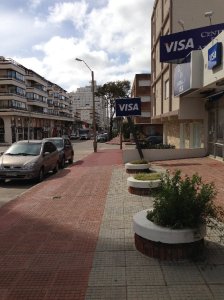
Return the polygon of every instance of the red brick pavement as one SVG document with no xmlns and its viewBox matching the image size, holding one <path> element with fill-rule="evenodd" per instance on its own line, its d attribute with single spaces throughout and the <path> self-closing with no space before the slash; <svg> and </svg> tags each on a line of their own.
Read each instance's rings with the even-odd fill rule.
<svg viewBox="0 0 224 300">
<path fill-rule="evenodd" d="M 224 208 L 224 162 L 219 161 L 208 157 L 200 158 L 184 159 L 177 160 L 161 161 L 153 162 L 153 165 L 158 165 L 163 167 L 172 171 L 179 169 L 185 174 L 190 176 L 197 173 L 201 176 L 204 182 L 214 182 L 218 193 L 217 192 L 216 203 Z"/>
<path fill-rule="evenodd" d="M 72 166 L 63 170 L 56 175 L 50 177 L 40 184 L 35 186 L 24 194 L 4 206 L 0 210 L 0 299 L 9 300 L 19 299 L 24 300 L 32 299 L 63 300 L 71 299 L 76 300 L 84 299 L 99 231 L 106 198 L 113 168 L 122 166 L 122 150 L 105 150 L 90 155 L 83 160 L 76 163 Z"/>
</svg>

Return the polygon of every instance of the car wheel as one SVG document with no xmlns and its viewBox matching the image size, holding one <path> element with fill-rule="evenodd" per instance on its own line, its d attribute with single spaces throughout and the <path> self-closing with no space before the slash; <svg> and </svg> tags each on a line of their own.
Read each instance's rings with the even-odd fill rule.
<svg viewBox="0 0 224 300">
<path fill-rule="evenodd" d="M 59 169 L 59 166 L 58 161 L 57 163 L 54 169 L 53 168 L 53 173 L 56 174 L 57 173 Z"/>
<path fill-rule="evenodd" d="M 39 172 L 39 174 L 37 180 L 38 182 L 42 182 L 44 178 L 44 168 L 42 167 Z"/>
<path fill-rule="evenodd" d="M 4 184 L 5 183 L 5 179 L 0 179 L 0 184 Z"/>
<path fill-rule="evenodd" d="M 60 168 L 62 168 L 62 170 L 65 166 L 65 157 L 62 157 L 61 163 L 60 164 Z"/>
<path fill-rule="evenodd" d="M 74 156 L 73 156 L 68 160 L 69 164 L 73 164 Z"/>
</svg>

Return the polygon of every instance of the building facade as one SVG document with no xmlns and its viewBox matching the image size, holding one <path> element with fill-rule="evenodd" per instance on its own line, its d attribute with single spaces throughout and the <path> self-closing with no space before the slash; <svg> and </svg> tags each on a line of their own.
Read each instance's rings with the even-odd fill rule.
<svg viewBox="0 0 224 300">
<path fill-rule="evenodd" d="M 85 87 L 81 87 L 79 88 L 74 92 L 69 93 L 69 97 L 72 101 L 73 105 L 73 110 L 76 117 L 77 115 L 77 120 L 81 123 L 88 123 L 90 127 L 93 123 L 93 99 L 92 88 L 91 86 L 87 86 Z M 95 96 L 95 112 L 96 124 L 97 130 L 103 130 L 106 126 L 106 107 L 105 107 L 103 99 Z M 95 83 L 94 89 L 96 92 L 97 88 L 96 82 Z"/>
<path fill-rule="evenodd" d="M 72 128 L 73 120 L 72 104 L 65 90 L 56 84 L 52 83 L 33 71 L 10 59 L 0 57 L 0 143 L 5 143 L 10 144 L 16 141 L 24 139 L 41 139 L 45 137 L 58 136 L 69 134 Z"/>
<path fill-rule="evenodd" d="M 206 96 L 209 96 L 203 90 L 207 84 L 203 83 L 199 88 L 203 94 L 197 95 L 182 93 L 175 95 L 174 90 L 174 80 L 175 72 L 178 73 L 178 65 L 172 61 L 161 61 L 160 37 L 180 32 L 184 35 L 189 30 L 210 26 L 211 25 L 223 23 L 223 16 L 222 12 L 223 4 L 223 0 L 216 0 L 212 1 L 206 0 L 190 0 L 186 1 L 174 0 L 155 0 L 151 20 L 151 57 L 152 105 L 152 124 L 163 124 L 163 132 L 164 142 L 175 145 L 178 148 L 205 148 L 208 154 L 213 153 L 209 147 L 209 134 L 208 130 L 209 116 L 207 100 Z M 180 44 L 174 43 L 166 44 L 167 51 L 174 51 L 178 52 L 184 46 L 184 37 Z M 210 38 L 210 41 L 216 37 L 219 33 L 205 30 L 203 34 Z M 191 46 L 190 44 L 191 40 L 188 40 L 189 44 L 185 44 L 186 48 Z M 194 69 L 195 74 L 199 74 L 198 69 Z M 191 61 L 191 68 L 195 63 Z M 182 63 L 180 66 L 186 65 Z M 196 81 L 199 79 L 194 77 Z"/>
<path fill-rule="evenodd" d="M 140 74 L 135 74 L 131 90 L 131 96 L 133 97 L 137 97 L 141 98 L 141 116 L 137 116 L 133 118 L 134 122 L 138 127 L 139 131 L 145 136 L 154 135 L 161 135 L 162 133 L 162 125 L 152 125 L 151 122 L 151 74 L 147 73 L 143 74 L 144 73 Z"/>
</svg>

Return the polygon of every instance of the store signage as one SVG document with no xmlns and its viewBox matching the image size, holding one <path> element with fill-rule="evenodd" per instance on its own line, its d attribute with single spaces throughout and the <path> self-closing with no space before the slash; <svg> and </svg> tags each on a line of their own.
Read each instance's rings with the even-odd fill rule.
<svg viewBox="0 0 224 300">
<path fill-rule="evenodd" d="M 189 30 L 184 31 L 168 35 L 162 36 L 160 38 L 160 62 L 172 62 L 176 63 L 180 62 L 193 50 L 197 50 L 202 49 L 213 39 L 224 30 L 224 23 L 212 25 L 195 29 Z"/>
<path fill-rule="evenodd" d="M 219 42 L 215 44 L 210 48 L 208 50 L 208 69 L 210 69 L 210 70 L 220 65 L 222 61 L 222 44 L 223 43 Z"/>
<path fill-rule="evenodd" d="M 137 116 L 141 115 L 141 99 L 137 97 L 133 98 L 122 98 L 116 99 L 115 103 L 116 115 L 117 117 L 122 116 Z"/>
<path fill-rule="evenodd" d="M 178 96 L 181 94 L 182 94 L 191 88 L 191 64 L 189 63 L 185 63 L 183 64 L 178 64 L 174 70 L 174 78 L 173 82 L 174 86 L 174 96 Z"/>
</svg>

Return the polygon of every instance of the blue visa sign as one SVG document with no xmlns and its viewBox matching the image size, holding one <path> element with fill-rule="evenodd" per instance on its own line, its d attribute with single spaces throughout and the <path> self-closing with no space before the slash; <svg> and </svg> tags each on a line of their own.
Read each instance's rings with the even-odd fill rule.
<svg viewBox="0 0 224 300">
<path fill-rule="evenodd" d="M 208 69 L 212 69 L 220 65 L 222 61 L 222 44 L 223 43 L 219 42 L 215 44 L 210 48 L 208 50 Z"/>
<path fill-rule="evenodd" d="M 180 62 L 193 50 L 198 50 L 202 49 L 213 39 L 224 30 L 224 23 L 212 25 L 195 29 L 188 30 L 168 35 L 162 36 L 160 38 L 160 62 L 172 62 L 176 63 Z"/>
<path fill-rule="evenodd" d="M 115 100 L 115 104 L 116 114 L 117 117 L 126 116 L 137 116 L 141 115 L 141 99 L 137 97 L 133 98 L 120 98 Z"/>
</svg>

